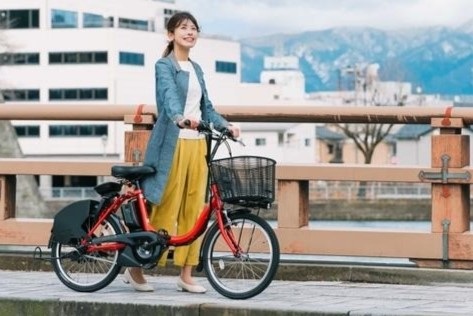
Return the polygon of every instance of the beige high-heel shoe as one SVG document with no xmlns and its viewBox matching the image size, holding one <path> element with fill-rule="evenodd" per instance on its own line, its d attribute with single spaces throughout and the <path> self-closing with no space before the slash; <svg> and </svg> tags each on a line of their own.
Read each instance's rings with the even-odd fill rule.
<svg viewBox="0 0 473 316">
<path fill-rule="evenodd" d="M 206 292 L 208 290 L 207 289 L 199 285 L 194 285 L 186 283 L 179 277 L 177 283 L 177 290 L 180 291 L 194 293 L 198 293 L 202 294 Z"/>
<path fill-rule="evenodd" d="M 126 269 L 123 276 L 123 282 L 127 284 L 131 284 L 133 288 L 137 291 L 142 292 L 151 292 L 155 290 L 146 282 L 144 283 L 139 283 L 134 280 L 131 275 L 129 271 L 129 269 Z"/>
</svg>

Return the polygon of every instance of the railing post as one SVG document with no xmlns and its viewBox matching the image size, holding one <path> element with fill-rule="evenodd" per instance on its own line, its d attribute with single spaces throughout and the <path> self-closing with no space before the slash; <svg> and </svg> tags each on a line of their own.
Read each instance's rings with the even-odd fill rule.
<svg viewBox="0 0 473 316">
<path fill-rule="evenodd" d="M 461 233 L 470 230 L 470 195 L 469 191 L 470 187 L 470 183 L 450 183 L 432 183 L 432 232 L 437 233 L 443 233 L 444 227 L 443 223 L 446 219 L 450 222 L 449 227 L 449 233 Z M 449 119 L 432 119 L 432 126 L 440 128 L 440 135 L 432 135 L 432 151 L 431 164 L 433 168 L 461 168 L 469 165 L 469 136 L 460 134 L 464 122 L 460 119 Z"/>
<path fill-rule="evenodd" d="M 15 218 L 16 200 L 16 175 L 0 175 L 0 221 L 10 218 Z"/>
<path fill-rule="evenodd" d="M 132 124 L 132 131 L 126 131 L 124 140 L 125 144 L 125 148 L 124 150 L 125 156 L 124 158 L 125 162 L 130 162 L 137 164 L 143 162 L 147 144 L 155 119 L 153 114 L 142 114 L 143 105 L 138 105 L 137 111 L 135 115 L 125 115 L 124 120 L 125 124 Z"/>
<path fill-rule="evenodd" d="M 309 192 L 308 180 L 302 180 L 298 181 L 294 180 L 278 180 L 278 194 L 277 198 L 278 204 L 278 228 L 299 228 L 304 226 L 308 226 Z"/>
</svg>

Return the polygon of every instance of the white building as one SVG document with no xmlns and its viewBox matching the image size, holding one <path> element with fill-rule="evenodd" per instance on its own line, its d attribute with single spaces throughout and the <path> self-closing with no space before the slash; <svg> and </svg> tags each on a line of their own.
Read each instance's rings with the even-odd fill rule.
<svg viewBox="0 0 473 316">
<path fill-rule="evenodd" d="M 167 44 L 165 25 L 168 18 L 180 8 L 174 0 L 1 0 L 0 5 L 0 24 L 5 27 L 0 33 L 7 47 L 0 50 L 0 87 L 5 103 L 0 106 L 10 106 L 56 104 L 70 106 L 110 104 L 155 104 L 154 65 Z M 13 121 L 24 156 L 48 159 L 53 157 L 83 159 L 123 159 L 123 142 L 125 126 L 118 122 L 79 122 Z M 281 84 L 240 84 L 240 43 L 232 40 L 201 34 L 198 45 L 194 48 L 191 55 L 203 68 L 210 95 L 215 105 L 274 105 L 281 101 L 280 95 L 291 96 L 291 92 Z M 269 126 L 245 132 L 246 141 L 245 153 L 269 153 L 280 161 L 296 157 L 292 147 L 300 137 L 292 136 L 290 126 Z M 94 186 L 99 179 L 95 177 L 83 177 L 41 176 L 38 180 L 42 189 L 69 187 Z M 305 161 L 313 161 L 310 154 L 301 154 Z M 311 132 L 304 137 L 313 139 L 315 133 Z M 308 153 L 313 151 L 306 146 L 302 146 Z"/>
<path fill-rule="evenodd" d="M 275 57 L 264 57 L 264 69 L 260 75 L 260 82 L 266 84 L 279 85 L 281 89 L 278 95 L 274 97 L 277 99 L 304 100 L 305 96 L 305 78 L 299 67 L 299 58 L 296 56 L 279 56 Z"/>
</svg>

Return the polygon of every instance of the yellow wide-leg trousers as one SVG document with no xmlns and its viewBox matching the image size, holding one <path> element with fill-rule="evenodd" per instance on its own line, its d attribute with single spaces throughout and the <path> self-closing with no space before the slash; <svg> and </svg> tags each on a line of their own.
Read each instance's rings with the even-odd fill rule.
<svg viewBox="0 0 473 316">
<path fill-rule="evenodd" d="M 170 235 L 181 235 L 186 233 L 191 230 L 204 206 L 207 183 L 207 179 L 208 169 L 205 158 L 206 152 L 206 143 L 205 139 L 179 139 L 177 145 L 174 155 L 168 181 L 161 200 L 160 204 L 152 206 L 152 210 L 150 216 L 150 222 L 157 230 L 162 229 L 167 230 Z M 188 265 L 193 266 L 198 265 L 201 237 L 189 245 L 185 246 L 176 247 L 173 257 L 175 265 L 180 266 Z M 167 250 L 162 256 L 158 263 L 161 266 L 165 266 L 168 255 Z"/>
</svg>

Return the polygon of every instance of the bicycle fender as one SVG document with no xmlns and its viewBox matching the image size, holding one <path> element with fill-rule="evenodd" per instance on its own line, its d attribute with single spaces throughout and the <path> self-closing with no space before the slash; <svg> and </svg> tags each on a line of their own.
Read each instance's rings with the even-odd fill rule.
<svg viewBox="0 0 473 316">
<path fill-rule="evenodd" d="M 52 230 L 52 239 L 58 242 L 65 244 L 70 243 L 71 241 L 79 239 L 87 233 L 83 228 L 83 225 L 91 213 L 95 211 L 99 204 L 99 202 L 95 200 L 82 200 L 80 201 L 74 202 L 68 205 L 58 212 L 54 218 Z"/>
</svg>

